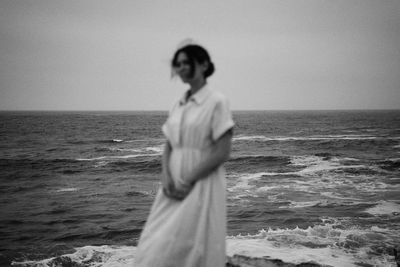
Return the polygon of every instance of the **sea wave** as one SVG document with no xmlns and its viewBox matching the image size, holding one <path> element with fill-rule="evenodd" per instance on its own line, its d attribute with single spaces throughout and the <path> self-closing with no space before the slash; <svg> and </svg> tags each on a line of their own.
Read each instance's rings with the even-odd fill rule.
<svg viewBox="0 0 400 267">
<path fill-rule="evenodd" d="M 332 199 L 346 200 L 351 201 L 362 201 L 362 199 L 360 198 L 356 198 L 352 196 L 353 197 L 345 197 L 336 193 L 327 191 L 329 192 L 322 192 L 320 193 L 322 197 L 323 196 Z"/>
<path fill-rule="evenodd" d="M 27 267 L 40 267 L 63 266 L 82 266 L 115 267 L 134 266 L 134 259 L 136 251 L 136 247 L 130 246 L 114 246 L 105 245 L 101 246 L 87 246 L 76 248 L 74 253 L 59 256 L 37 261 L 32 261 L 12 262 L 12 266 Z"/>
<path fill-rule="evenodd" d="M 234 186 L 228 188 L 228 191 L 233 192 L 239 190 L 244 190 L 249 189 L 255 187 L 254 185 L 249 185 L 250 180 L 251 181 L 258 180 L 264 176 L 272 176 L 279 175 L 279 173 L 269 172 L 261 172 L 257 173 L 241 174 L 240 173 L 239 179 L 235 182 Z M 229 175 L 232 177 L 236 176 L 237 178 L 237 175 Z"/>
<path fill-rule="evenodd" d="M 239 135 L 233 138 L 233 141 L 310 141 L 333 140 L 371 140 L 379 138 L 392 139 L 395 138 L 369 135 L 359 135 L 353 134 L 355 135 L 323 135 L 301 136 L 274 136 L 270 137 L 262 135 Z"/>
<path fill-rule="evenodd" d="M 78 145 L 93 144 L 107 144 L 120 143 L 124 142 L 124 140 L 118 139 L 99 139 L 101 140 L 95 139 L 88 139 L 84 140 L 72 140 L 66 141 L 70 144 Z"/>
<path fill-rule="evenodd" d="M 232 171 L 239 171 L 237 172 L 250 171 L 255 169 L 259 170 L 267 168 L 271 170 L 279 170 L 287 166 L 290 162 L 290 157 L 286 156 L 249 155 L 234 155 L 230 158 L 226 164 Z"/>
<path fill-rule="evenodd" d="M 315 201 L 290 201 L 290 204 L 285 206 L 283 206 L 277 207 L 281 209 L 292 208 L 301 208 L 319 206 L 328 206 L 329 204 L 330 203 L 326 200 L 317 200 Z"/>
<path fill-rule="evenodd" d="M 323 172 L 328 172 L 332 170 L 357 169 L 370 169 L 372 167 L 361 164 L 354 165 L 348 163 L 359 161 L 353 158 L 349 158 L 327 157 L 326 155 L 320 156 L 312 155 L 298 156 L 286 157 L 282 157 L 266 156 L 258 155 L 256 156 L 243 156 L 231 159 L 230 161 L 234 162 L 241 161 L 245 161 L 248 163 L 253 161 L 260 162 L 265 162 L 269 163 L 277 162 L 281 163 L 283 168 L 285 163 L 297 167 L 303 167 L 299 170 L 287 172 L 269 172 L 247 173 L 240 174 L 242 179 L 247 180 L 249 179 L 260 178 L 265 175 L 267 176 L 276 175 L 306 176 Z"/>
<path fill-rule="evenodd" d="M 59 188 L 61 189 L 57 189 L 55 192 L 61 193 L 66 192 L 74 192 L 80 190 L 79 188 Z"/>
<path fill-rule="evenodd" d="M 43 177 L 47 175 L 51 175 L 50 171 L 58 171 L 64 174 L 72 174 L 82 172 L 85 170 L 85 166 L 86 164 L 76 159 L 58 158 L 50 159 L 52 158 L 16 158 L 14 159 L 0 159 L 0 167 L 4 173 L 4 174 L 8 173 L 8 177 L 13 179 L 18 178 L 29 177 L 35 175 L 34 172 L 39 173 L 40 176 Z M 20 175 L 16 176 L 12 174 L 19 171 Z"/>
<path fill-rule="evenodd" d="M 161 160 L 158 158 L 149 158 L 145 160 L 137 160 L 133 162 L 129 161 L 116 161 L 108 163 L 109 171 L 113 172 L 114 171 L 134 170 L 136 174 L 137 173 L 160 173 L 161 171 Z"/>
<path fill-rule="evenodd" d="M 400 158 L 390 158 L 379 162 L 379 167 L 385 170 L 389 171 L 393 171 L 400 170 Z"/>
<path fill-rule="evenodd" d="M 322 224 L 311 226 L 305 229 L 300 228 L 284 229 L 279 228 L 262 230 L 255 234 L 241 234 L 233 236 L 226 236 L 227 256 L 240 255 L 272 259 L 279 259 L 285 262 L 296 264 L 311 262 L 322 265 L 347 267 L 364 266 L 396 266 L 394 257 L 391 253 L 393 241 L 399 234 L 390 229 L 377 226 L 362 228 L 353 226 L 345 227 L 337 220 L 328 218 L 323 220 Z M 119 267 L 134 266 L 135 262 L 136 246 L 103 245 L 101 246 L 86 246 L 75 248 L 75 252 L 42 260 L 12 262 L 12 266 L 26 267 L 41 266 L 45 267 L 54 266 L 78 266 Z"/>
<path fill-rule="evenodd" d="M 108 148 L 109 151 L 126 152 L 144 153 L 153 152 L 157 153 L 161 155 L 163 151 L 163 147 L 162 145 L 160 146 L 153 146 L 141 148 Z"/>
<path fill-rule="evenodd" d="M 400 204 L 395 202 L 387 201 L 381 201 L 377 203 L 376 204 L 374 207 L 368 208 L 368 209 L 364 211 L 366 212 L 376 216 L 388 215 L 391 216 L 399 216 L 400 214 Z"/>
<path fill-rule="evenodd" d="M 116 138 L 112 138 L 114 139 L 96 139 L 76 140 L 69 140 L 68 143 L 77 145 L 82 144 L 113 144 L 126 143 L 145 142 L 160 142 L 164 140 L 164 139 L 159 138 L 139 139 L 127 139 L 127 140 Z"/>
<path fill-rule="evenodd" d="M 311 155 L 312 156 L 293 156 L 291 159 L 291 164 L 294 166 L 304 166 L 305 168 L 300 170 L 295 173 L 301 176 L 307 175 L 305 176 L 314 175 L 320 173 L 334 170 L 357 169 L 370 169 L 370 167 L 362 164 L 352 165 L 343 164 L 344 161 L 348 162 L 350 160 L 344 160 L 337 157 L 328 158 L 319 156 L 315 156 Z"/>
<path fill-rule="evenodd" d="M 80 161 L 91 161 L 108 160 L 112 160 L 125 159 L 143 157 L 152 157 L 161 155 L 158 153 L 153 153 L 151 154 L 135 154 L 116 156 L 103 156 L 91 158 L 78 158 L 75 160 Z"/>
<path fill-rule="evenodd" d="M 74 160 L 81 161 L 103 161 L 101 162 L 113 161 L 121 159 L 126 159 L 142 157 L 154 157 L 162 155 L 163 150 L 163 146 L 147 146 L 149 147 L 137 148 L 122 148 L 118 147 L 102 148 L 97 148 L 97 152 L 98 151 L 125 152 L 135 153 L 134 154 L 116 155 L 114 155 L 118 153 L 114 153 L 113 155 L 107 155 L 89 158 L 77 158 Z"/>
<path fill-rule="evenodd" d="M 370 195 L 388 191 L 389 186 L 392 190 L 400 187 L 389 180 L 375 178 L 377 171 L 375 166 L 359 163 L 366 163 L 355 159 L 310 155 L 312 156 L 295 156 L 291 157 L 287 166 L 283 165 L 270 171 L 253 172 L 229 172 L 227 178 L 228 198 L 233 201 L 245 201 L 255 197 L 268 197 L 269 201 L 275 202 L 279 202 L 279 199 L 275 199 L 276 196 L 285 196 L 290 202 L 284 207 L 289 208 L 293 208 L 315 206 L 356 205 L 365 203 L 354 197 L 354 192 Z M 304 199 L 301 200 L 291 199 L 293 192 L 302 195 Z M 318 202 L 313 202 L 316 194 L 320 196 Z M 314 197 L 308 195 L 312 193 Z"/>
<path fill-rule="evenodd" d="M 360 205 L 374 205 L 375 203 L 376 202 L 369 201 L 365 201 L 349 198 L 337 198 L 335 199 L 340 199 L 339 201 L 328 197 L 328 198 L 310 201 L 288 201 L 289 203 L 288 205 L 284 205 L 277 207 L 280 209 L 304 208 L 311 207 L 327 207 L 332 208 L 338 206 L 352 206 L 354 207 Z M 321 194 L 322 196 L 327 194 Z M 325 192 L 328 193 L 332 193 L 330 192 Z"/>
<path fill-rule="evenodd" d="M 15 166 L 22 165 L 20 166 L 26 165 L 30 165 L 31 167 L 35 167 L 36 165 L 43 164 L 54 164 L 58 163 L 63 164 L 67 164 L 76 163 L 77 161 L 76 159 L 60 158 L 49 159 L 45 158 L 39 159 L 41 158 L 10 158 L 12 159 L 6 158 L 0 158 L 0 167 Z"/>
<path fill-rule="evenodd" d="M 337 266 L 358 266 L 362 265 L 385 266 L 395 266 L 394 258 L 391 254 L 393 240 L 399 236 L 395 231 L 374 226 L 369 228 L 349 227 L 344 228 L 340 223 L 335 222 L 333 223 L 325 223 L 302 229 L 297 227 L 293 229 L 275 229 L 261 230 L 256 234 L 252 234 L 231 236 L 227 238 L 227 253 L 230 257 L 235 254 L 244 255 L 254 257 L 266 257 L 296 264 L 307 262 L 314 262 L 322 265 Z M 385 252 L 377 255 L 376 250 L 384 251 Z"/>
<path fill-rule="evenodd" d="M 288 159 L 288 157 L 284 156 L 273 156 L 258 154 L 254 155 L 243 155 L 233 156 L 228 160 L 233 162 L 247 160 L 258 161 L 256 160 L 263 161 L 270 161 L 268 162 L 275 161 L 287 161 Z"/>
</svg>

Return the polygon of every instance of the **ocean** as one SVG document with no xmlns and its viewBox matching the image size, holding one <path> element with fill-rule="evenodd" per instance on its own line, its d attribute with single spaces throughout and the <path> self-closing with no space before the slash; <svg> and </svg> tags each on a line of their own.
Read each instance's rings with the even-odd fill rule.
<svg viewBox="0 0 400 267">
<path fill-rule="evenodd" d="M 312 262 L 332 266 L 396 266 L 393 249 L 400 246 L 400 111 L 234 111 L 233 116 L 236 123 L 230 160 L 225 164 L 227 172 L 227 197 L 228 217 L 227 254 L 274 258 L 293 263 Z M 160 129 L 167 116 L 167 112 L 94 112 L 5 112 L 0 113 L 0 266 L 133 266 L 136 244 L 159 186 L 162 150 L 165 139 Z"/>
</svg>

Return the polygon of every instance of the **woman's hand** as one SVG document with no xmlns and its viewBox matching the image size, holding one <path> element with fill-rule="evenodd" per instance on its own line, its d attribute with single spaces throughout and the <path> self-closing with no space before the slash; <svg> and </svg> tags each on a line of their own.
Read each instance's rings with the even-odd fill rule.
<svg viewBox="0 0 400 267">
<path fill-rule="evenodd" d="M 181 184 L 178 186 L 177 187 L 173 184 L 169 187 L 163 187 L 163 191 L 166 196 L 173 199 L 178 200 L 182 200 L 188 196 L 191 191 L 193 187 L 192 185 L 185 184 Z"/>
<path fill-rule="evenodd" d="M 193 188 L 193 185 L 187 184 L 180 184 L 179 186 L 175 187 L 175 191 L 173 193 L 175 198 L 178 199 L 182 200 L 187 197 Z"/>
<path fill-rule="evenodd" d="M 165 168 L 163 168 L 161 181 L 163 189 L 163 192 L 167 194 L 171 194 L 169 193 L 174 190 L 175 187 L 174 182 L 172 178 L 168 172 Z"/>
<path fill-rule="evenodd" d="M 163 192 L 167 197 L 180 200 L 184 198 L 185 197 L 183 193 L 179 191 L 176 190 L 174 181 L 171 176 L 169 169 L 169 160 L 172 148 L 169 142 L 167 141 L 165 145 L 163 154 L 162 159 L 162 175 L 161 179 L 163 190 Z"/>
</svg>

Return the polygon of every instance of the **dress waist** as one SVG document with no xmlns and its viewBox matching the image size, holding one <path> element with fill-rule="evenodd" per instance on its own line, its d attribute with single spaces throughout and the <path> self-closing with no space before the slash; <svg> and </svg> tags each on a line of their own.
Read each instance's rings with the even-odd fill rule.
<svg viewBox="0 0 400 267">
<path fill-rule="evenodd" d="M 207 147 L 195 147 L 179 146 L 175 146 L 177 147 L 173 147 L 172 150 L 174 150 L 184 152 L 201 152 L 203 153 L 209 150 L 209 148 Z"/>
</svg>

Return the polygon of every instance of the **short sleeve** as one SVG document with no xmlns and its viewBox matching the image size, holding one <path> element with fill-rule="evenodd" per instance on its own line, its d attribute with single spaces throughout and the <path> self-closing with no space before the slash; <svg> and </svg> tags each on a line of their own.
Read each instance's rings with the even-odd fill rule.
<svg viewBox="0 0 400 267">
<path fill-rule="evenodd" d="M 169 130 L 168 123 L 168 122 L 173 111 L 176 105 L 174 105 L 173 108 L 168 111 L 168 116 L 166 120 L 162 126 L 161 128 L 162 132 L 167 139 L 169 140 L 171 135 Z"/>
<path fill-rule="evenodd" d="M 228 100 L 224 97 L 221 97 L 218 101 L 215 107 L 212 118 L 211 129 L 212 133 L 211 134 L 214 141 L 218 140 L 223 134 L 234 126 L 234 122 L 232 119 L 231 112 L 230 112 Z"/>
<path fill-rule="evenodd" d="M 168 129 L 167 122 L 165 122 L 162 126 L 162 128 L 161 128 L 164 135 L 167 139 L 169 139 L 169 135 L 170 137 Z"/>
</svg>

